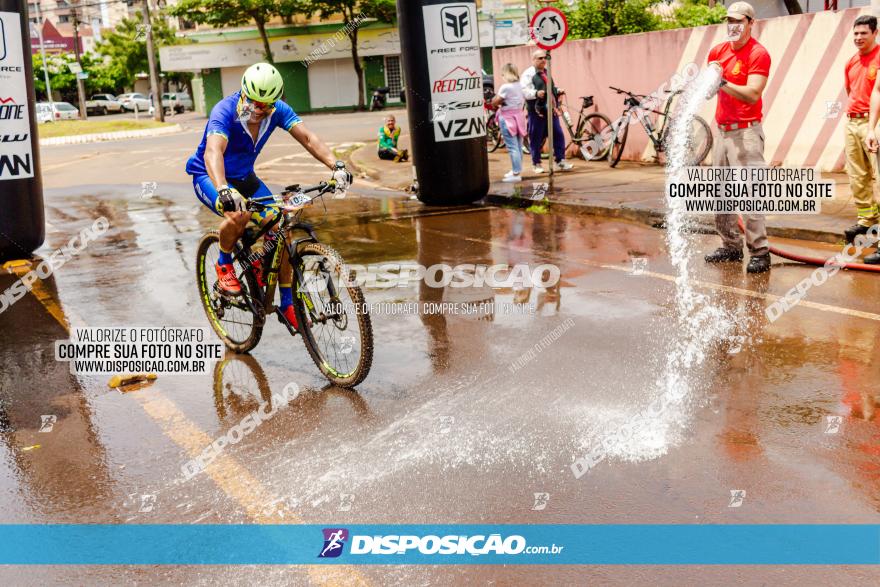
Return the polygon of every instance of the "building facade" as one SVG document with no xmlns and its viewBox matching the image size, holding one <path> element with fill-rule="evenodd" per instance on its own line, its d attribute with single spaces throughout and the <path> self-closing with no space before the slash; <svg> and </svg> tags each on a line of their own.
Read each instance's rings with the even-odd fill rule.
<svg viewBox="0 0 880 587">
<path fill-rule="evenodd" d="M 358 104 L 358 81 L 351 55 L 350 39 L 344 33 L 344 22 L 326 24 L 276 25 L 267 28 L 275 64 L 285 79 L 286 99 L 299 113 L 352 108 Z M 263 45 L 255 26 L 236 29 L 198 29 L 180 32 L 190 43 L 160 48 L 160 64 L 162 71 L 188 71 L 194 73 L 193 98 L 198 110 L 207 113 L 221 98 L 239 89 L 241 75 L 249 65 L 264 59 Z M 402 67 L 399 35 L 395 25 L 366 19 L 358 28 L 358 53 L 364 68 L 364 98 L 367 105 L 374 88 L 389 87 L 389 104 L 399 103 L 401 90 L 405 84 Z M 489 73 L 492 69 L 491 53 L 493 42 L 498 47 L 524 44 L 529 39 L 525 4 L 499 6 L 491 16 L 483 14 L 479 22 L 484 68 Z"/>
</svg>

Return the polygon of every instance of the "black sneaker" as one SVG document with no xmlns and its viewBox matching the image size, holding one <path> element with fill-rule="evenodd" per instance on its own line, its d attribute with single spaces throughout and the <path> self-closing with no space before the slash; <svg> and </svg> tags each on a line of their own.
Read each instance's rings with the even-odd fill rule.
<svg viewBox="0 0 880 587">
<path fill-rule="evenodd" d="M 735 262 L 741 262 L 743 259 L 743 254 L 742 250 L 735 250 L 722 247 L 717 249 L 712 253 L 704 257 L 705 262 L 710 263 Z"/>
<path fill-rule="evenodd" d="M 844 234 L 847 245 L 853 243 L 856 236 L 860 235 L 864 235 L 868 232 L 869 228 L 868 226 L 864 226 L 859 224 L 855 224 L 845 230 Z"/>
<path fill-rule="evenodd" d="M 755 256 L 751 257 L 746 269 L 748 273 L 762 273 L 770 270 L 771 262 L 769 252 L 763 255 Z"/>
<path fill-rule="evenodd" d="M 865 256 L 863 260 L 864 264 L 876 265 L 880 265 L 880 247 L 873 254 Z"/>
</svg>

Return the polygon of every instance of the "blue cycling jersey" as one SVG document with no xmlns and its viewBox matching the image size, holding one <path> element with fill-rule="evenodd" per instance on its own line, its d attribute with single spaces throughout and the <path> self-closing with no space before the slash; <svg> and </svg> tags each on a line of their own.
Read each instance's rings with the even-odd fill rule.
<svg viewBox="0 0 880 587">
<path fill-rule="evenodd" d="M 204 134 L 195 154 L 187 161 L 186 172 L 193 176 L 207 174 L 204 158 L 207 137 L 213 134 L 218 134 L 227 138 L 228 142 L 224 155 L 225 174 L 228 178 L 241 179 L 253 172 L 256 159 L 274 129 L 280 127 L 287 131 L 302 121 L 291 107 L 281 100 L 277 101 L 272 115 L 263 120 L 255 142 L 244 121 L 240 120 L 237 107 L 242 93 L 238 91 L 217 103 L 211 112 Z"/>
</svg>

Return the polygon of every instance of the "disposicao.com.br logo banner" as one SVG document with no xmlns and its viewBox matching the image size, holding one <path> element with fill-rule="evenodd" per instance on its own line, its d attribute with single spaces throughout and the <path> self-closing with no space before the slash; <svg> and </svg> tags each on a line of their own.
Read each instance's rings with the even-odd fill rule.
<svg viewBox="0 0 880 587">
<path fill-rule="evenodd" d="M 702 525 L 698 524 L 544 525 L 224 525 L 157 525 L 137 524 L 93 525 L 32 525 L 0 525 L 0 565 L 17 564 L 165 565 L 372 564 L 486 565 L 509 564 L 653 564 L 666 565 L 821 564 L 880 565 L 880 525 Z"/>
</svg>

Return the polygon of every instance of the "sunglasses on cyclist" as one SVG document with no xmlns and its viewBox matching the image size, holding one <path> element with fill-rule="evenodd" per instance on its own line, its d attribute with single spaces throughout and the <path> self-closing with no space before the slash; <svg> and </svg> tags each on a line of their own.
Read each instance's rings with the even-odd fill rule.
<svg viewBox="0 0 880 587">
<path fill-rule="evenodd" d="M 254 108 L 262 111 L 266 111 L 274 109 L 276 103 L 272 102 L 270 103 L 255 101 L 249 98 L 245 97 L 246 102 L 254 106 Z"/>
</svg>

